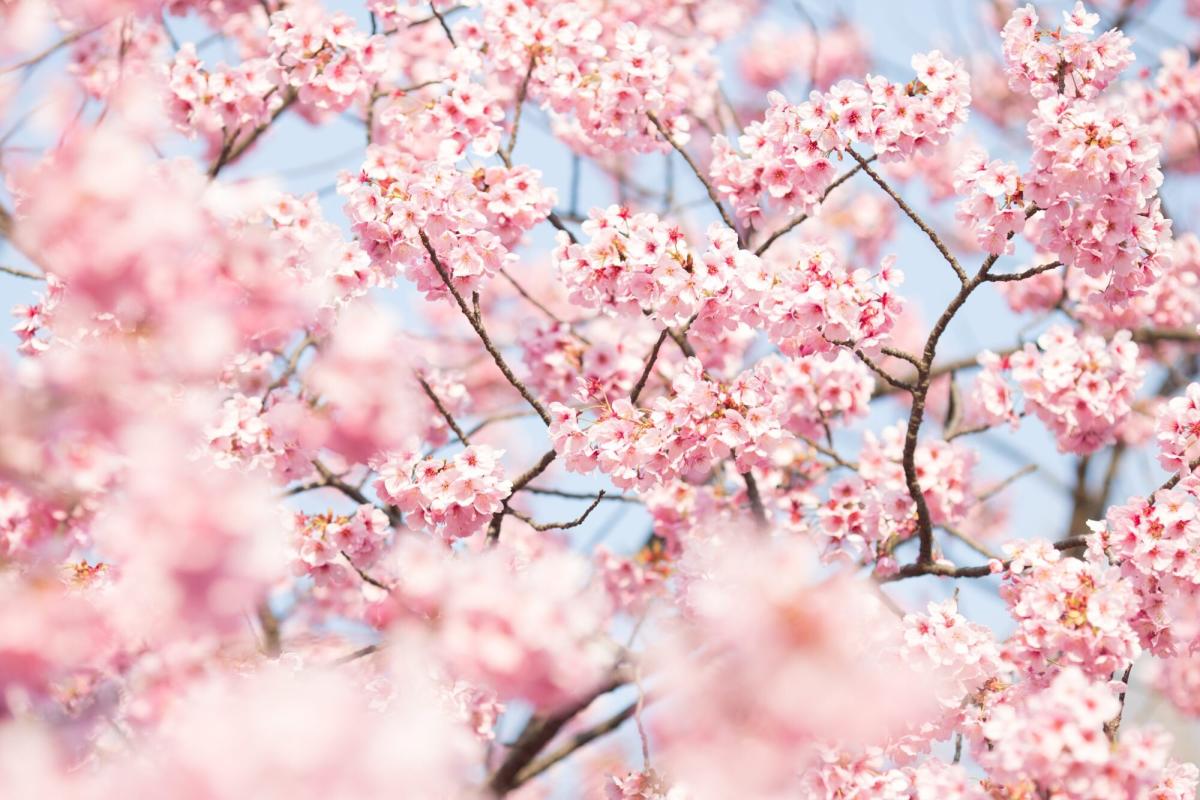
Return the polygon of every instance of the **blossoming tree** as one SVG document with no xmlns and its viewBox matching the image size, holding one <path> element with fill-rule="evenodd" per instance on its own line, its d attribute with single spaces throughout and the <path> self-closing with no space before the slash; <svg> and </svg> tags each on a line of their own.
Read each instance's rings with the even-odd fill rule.
<svg viewBox="0 0 1200 800">
<path fill-rule="evenodd" d="M 534 798 L 968 800 L 1169 800 L 1195 797 L 1200 773 L 1165 729 L 1128 708 L 1137 694 L 1188 720 L 1200 710 L 1200 242 L 1164 181 L 1186 188 L 1200 169 L 1200 63 L 1184 38 L 1200 4 L 1114 0 L 1098 5 L 957 4 L 976 38 L 895 62 L 867 45 L 882 36 L 825 4 L 755 0 L 359 0 L 0 0 L 0 292 L 20 299 L 0 378 L 0 793 L 5 798 Z M 986 347 L 967 342 L 970 319 L 989 321 Z M 1043 511 L 1055 496 L 1068 519 Z"/>
</svg>

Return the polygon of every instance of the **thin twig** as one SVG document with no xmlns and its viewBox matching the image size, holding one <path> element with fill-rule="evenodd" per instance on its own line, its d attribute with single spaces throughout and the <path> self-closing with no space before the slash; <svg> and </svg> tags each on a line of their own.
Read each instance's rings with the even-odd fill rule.
<svg viewBox="0 0 1200 800">
<path fill-rule="evenodd" d="M 1021 477 L 1036 472 L 1038 468 L 1033 464 L 1028 464 L 982 493 L 976 498 L 979 503 L 985 502 L 998 494 Z"/>
<path fill-rule="evenodd" d="M 668 335 L 668 330 L 664 328 L 653 347 L 650 354 L 646 360 L 644 368 L 637 382 L 631 391 L 630 400 L 635 406 L 649 378 L 659 354 L 661 348 Z"/>
<path fill-rule="evenodd" d="M 602 489 L 592 502 L 579 517 L 569 521 L 549 523 L 536 523 L 530 518 L 517 512 L 509 511 L 515 516 L 524 521 L 537 531 L 564 530 L 580 526 L 585 522 L 592 512 L 604 498 L 605 493 Z"/>
<path fill-rule="evenodd" d="M 847 148 L 847 152 L 854 158 L 872 180 L 891 197 L 897 205 L 927 236 L 955 273 L 961 284 L 966 285 L 968 281 L 967 275 L 955 257 L 937 234 L 903 199 L 876 171 L 871 168 L 866 160 L 851 148 Z"/>
<path fill-rule="evenodd" d="M 526 486 L 522 490 L 533 494 L 571 499 L 591 500 L 601 498 L 605 501 L 640 504 L 642 500 L 624 495 L 582 493 L 542 487 Z"/>
<path fill-rule="evenodd" d="M 755 255 L 762 256 L 772 245 L 778 239 L 811 218 L 812 212 L 806 212 L 790 221 L 770 235 L 755 251 Z M 863 168 L 861 164 L 852 168 L 829 184 L 818 201 L 818 205 L 824 202 L 832 191 L 852 177 Z M 866 160 L 868 164 L 873 162 L 878 156 L 873 155 Z"/>
<path fill-rule="evenodd" d="M 423 377 L 418 374 L 417 379 L 424 392 L 444 419 L 463 445 L 470 446 L 469 436 L 461 428 L 429 384 Z"/>
<path fill-rule="evenodd" d="M 450 276 L 424 230 L 419 230 L 419 236 L 436 270 L 458 305 L 463 314 L 467 319 L 505 378 L 532 407 L 545 424 L 549 425 L 551 421 L 549 413 L 541 403 L 515 374 L 492 342 L 479 316 L 470 309 L 462 295 L 454 285 Z"/>
<path fill-rule="evenodd" d="M 531 50 L 528 67 L 521 84 L 515 101 L 514 118 L 510 138 L 503 152 L 503 159 L 507 164 L 510 160 L 515 147 L 522 113 L 533 71 L 537 61 L 536 50 Z"/>
<path fill-rule="evenodd" d="M 46 276 L 11 267 L 0 265 L 0 273 L 4 273 L 12 276 L 30 280 L 41 281 L 45 280 Z"/>
<path fill-rule="evenodd" d="M 451 45 L 451 46 L 458 47 L 455 38 L 444 15 L 437 9 L 436 4 L 438 0 L 432 0 L 429 5 L 433 17 L 438 21 Z"/>
<path fill-rule="evenodd" d="M 653 112 L 646 111 L 647 117 L 664 138 L 681 156 L 705 188 L 708 195 L 723 221 L 738 237 L 740 247 L 744 247 L 744 241 L 741 233 L 726 210 L 716 190 L 697 164 L 682 146 L 678 144 Z"/>
</svg>

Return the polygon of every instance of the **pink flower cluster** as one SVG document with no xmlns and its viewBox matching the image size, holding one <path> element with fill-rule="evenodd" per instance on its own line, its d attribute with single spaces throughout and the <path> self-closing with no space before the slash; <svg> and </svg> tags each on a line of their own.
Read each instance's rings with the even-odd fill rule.
<svg viewBox="0 0 1200 800">
<path fill-rule="evenodd" d="M 761 197 L 764 193 L 788 215 L 811 212 L 834 177 L 833 156 L 858 143 L 870 145 L 883 161 L 896 161 L 941 144 L 965 122 L 970 99 L 969 80 L 961 64 L 951 63 L 938 51 L 913 56 L 912 65 L 918 76 L 908 84 L 896 84 L 877 76 L 867 76 L 865 84 L 842 80 L 825 93 L 813 92 L 809 101 L 794 106 L 776 91 L 769 94 L 769 107 L 762 121 L 753 122 L 738 139 L 738 153 L 724 136 L 716 136 L 710 174 L 719 191 L 730 199 L 738 216 L 757 224 L 763 213 Z"/>
<path fill-rule="evenodd" d="M 540 709 L 551 710 L 596 687 L 614 661 L 602 631 L 611 611 L 601 587 L 587 581 L 588 562 L 561 547 L 549 547 L 528 564 L 515 565 L 505 551 L 492 549 L 463 559 L 427 540 L 409 540 L 398 548 L 396 598 L 416 615 L 401 617 L 401 624 L 427 629 L 434 650 L 445 663 L 452 676 L 494 693 L 501 699 L 526 699 Z"/>
<path fill-rule="evenodd" d="M 1024 228 L 1026 215 L 1022 202 L 1021 177 L 1015 164 L 994 160 L 988 161 L 986 152 L 977 148 L 968 154 L 955 172 L 954 190 L 964 197 L 957 206 L 956 218 L 974 233 L 977 244 L 986 252 L 999 255 L 1013 252 L 1012 237 Z"/>
<path fill-rule="evenodd" d="M 887 427 L 878 437 L 870 431 L 865 435 L 857 474 L 831 484 L 828 499 L 818 506 L 816 537 L 825 544 L 825 558 L 832 559 L 836 557 L 871 560 L 888 554 L 876 550 L 890 538 L 895 542 L 912 535 L 916 528 L 916 507 L 909 492 L 903 469 L 904 430 L 898 424 Z M 971 488 L 972 471 L 978 454 L 958 443 L 932 440 L 919 443 L 914 456 L 918 481 L 934 524 L 958 524 L 977 503 Z"/>
<path fill-rule="evenodd" d="M 652 599 L 667 595 L 666 581 L 671 576 L 671 565 L 661 540 L 652 537 L 651 542 L 633 557 L 622 557 L 603 546 L 596 548 L 595 559 L 606 590 L 615 608 L 634 613 L 642 613 Z"/>
<path fill-rule="evenodd" d="M 1141 729 L 1124 729 L 1118 743 L 1110 743 L 1103 726 L 1119 714 L 1122 707 L 1111 685 L 1093 680 L 1080 668 L 1072 666 L 1063 669 L 1042 687 L 1019 687 L 1011 698 L 992 707 L 981 729 L 988 746 L 976 746 L 975 753 L 994 783 L 1018 786 L 1033 782 L 1045 795 L 1071 800 L 1126 800 L 1133 797 L 1184 798 L 1196 789 L 1196 768 L 1169 762 L 1170 737 L 1161 731 Z"/>
<path fill-rule="evenodd" d="M 543 397 L 551 401 L 564 402 L 575 395 L 580 399 L 628 396 L 644 369 L 644 362 L 656 342 L 645 330 L 636 334 L 626 329 L 627 321 L 601 318 L 588 325 L 587 343 L 567 323 L 549 322 L 537 325 L 521 332 L 522 359 L 529 375 L 528 384 Z M 660 359 L 666 360 L 665 354 L 660 352 Z"/>
<path fill-rule="evenodd" d="M 742 278 L 756 290 L 755 301 L 743 311 L 742 320 L 754 327 L 761 328 L 785 355 L 800 356 L 833 351 L 836 343 L 849 344 L 869 352 L 885 341 L 903 309 L 903 302 L 895 290 L 903 282 L 903 273 L 893 267 L 894 257 L 885 257 L 879 271 L 873 274 L 867 269 L 850 269 L 839 264 L 834 252 L 823 246 L 806 246 L 784 260 L 764 259 L 764 275 Z"/>
<path fill-rule="evenodd" d="M 482 0 L 483 19 L 461 25 L 459 34 L 465 43 L 486 53 L 486 60 L 493 73 L 510 79 L 510 85 L 519 86 L 529 74 L 527 97 L 554 112 L 560 134 L 585 152 L 648 152 L 668 148 L 649 117 L 654 115 L 678 143 L 686 142 L 689 124 L 685 111 L 702 116 L 715 89 L 716 68 L 712 56 L 701 49 L 675 47 L 656 30 L 622 15 L 629 12 L 623 7 L 581 2 Z"/>
<path fill-rule="evenodd" d="M 992 800 L 993 796 L 989 794 L 969 776 L 961 765 L 947 763 L 937 759 L 929 759 L 913 767 L 889 768 L 887 760 L 882 754 L 872 753 L 857 757 L 851 757 L 843 753 L 832 752 L 820 765 L 805 772 L 803 778 L 807 796 L 825 800 L 835 798 L 870 798 L 874 800 Z"/>
<path fill-rule="evenodd" d="M 1138 636 L 1130 623 L 1138 611 L 1138 598 L 1133 583 L 1123 577 L 1119 568 L 1109 564 L 1102 553 L 1089 551 L 1088 559 L 1065 558 L 1047 542 L 1012 545 L 1012 560 L 1001 593 L 1018 628 L 1004 645 L 1004 658 L 1023 672 L 1038 674 L 1046 669 L 1048 662 L 1061 666 L 1074 665 L 1096 680 L 1106 679 L 1132 662 L 1141 652 Z"/>
<path fill-rule="evenodd" d="M 474 62 L 462 51 L 455 51 L 466 63 L 460 71 L 456 71 L 439 83 L 445 84 L 445 91 L 428 101 L 421 95 L 411 97 L 401 89 L 388 98 L 379 100 L 379 110 L 375 117 L 376 129 L 371 131 L 374 141 L 423 157 L 435 156 L 441 160 L 454 161 L 465 156 L 468 149 L 480 156 L 492 156 L 498 152 L 502 132 L 501 123 L 504 118 L 504 108 L 496 96 L 486 88 L 472 81 L 469 67 Z"/>
<path fill-rule="evenodd" d="M 1160 144 L 1142 119 L 1119 104 L 1054 97 L 1041 100 L 1029 125 L 1029 136 L 1034 148 L 1030 169 L 1021 180 L 1022 197 L 1042 211 L 1029 223 L 1029 237 L 1036 248 L 1054 254 L 1061 262 L 1107 280 L 1103 293 L 1111 302 L 1139 293 L 1163 271 L 1163 262 L 1170 256 L 1171 224 L 1163 215 L 1157 192 L 1163 181 L 1159 161 Z"/>
<path fill-rule="evenodd" d="M 11 330 L 15 333 L 19 342 L 17 348 L 21 355 L 32 356 L 44 351 L 50 346 L 49 338 L 42 338 L 38 334 L 49 334 L 55 310 L 62 299 L 65 287 L 62 281 L 52 274 L 47 276 L 46 289 L 38 301 L 29 305 L 21 304 L 12 307 L 12 313 L 17 321 Z"/>
<path fill-rule="evenodd" d="M 1010 85 L 1014 91 L 1028 92 L 1038 99 L 1059 95 L 1080 98 L 1093 98 L 1134 60 L 1130 39 L 1114 28 L 1093 39 L 1096 25 L 1100 22 L 1100 15 L 1087 12 L 1083 2 L 1077 2 L 1072 10 L 1063 12 L 1064 24 L 1054 29 L 1038 28 L 1039 18 L 1032 4 L 1017 8 L 1002 30 L 1003 54 Z"/>
<path fill-rule="evenodd" d="M 472 445 L 448 459 L 422 458 L 414 454 L 393 454 L 385 457 L 378 469 L 380 476 L 376 483 L 376 489 L 382 499 L 396 506 L 404 513 L 415 515 L 427 529 L 439 531 L 447 540 L 468 537 L 483 529 L 493 514 L 500 510 L 511 489 L 511 483 L 505 479 L 500 459 L 503 453 L 485 445 Z"/>
<path fill-rule="evenodd" d="M 595 420 L 584 428 L 578 411 L 560 403 L 552 403 L 550 433 L 554 446 L 570 470 L 585 473 L 599 468 L 619 487 L 644 490 L 681 478 L 697 478 L 707 473 L 717 461 L 733 456 L 739 472 L 767 463 L 772 449 L 786 437 L 780 425 L 782 399 L 771 390 L 771 372 L 755 367 L 743 373 L 727 385 L 707 377 L 698 359 L 688 359 L 672 380 L 670 395 L 657 397 L 645 411 L 623 398 L 597 410 Z"/>
<path fill-rule="evenodd" d="M 1144 645 L 1158 656 L 1186 652 L 1200 642 L 1200 626 L 1196 625 L 1193 606 L 1200 595 L 1200 514 L 1193 487 L 1156 492 L 1150 499 L 1132 498 L 1126 503 L 1109 508 L 1104 522 L 1089 523 L 1100 534 L 1106 547 L 1138 594 L 1139 608 L 1130 618 Z"/>
<path fill-rule="evenodd" d="M 930 601 L 924 614 L 907 614 L 904 619 L 904 653 L 907 662 L 926 664 L 932 670 L 941 673 L 943 678 L 939 685 L 942 703 L 948 710 L 960 708 L 963 697 L 975 693 L 987 681 L 1006 671 L 993 632 L 985 626 L 971 622 L 959 613 L 956 600 L 952 599 L 938 603 Z"/>
<path fill-rule="evenodd" d="M 222 135 L 245 136 L 268 120 L 271 115 L 283 107 L 284 99 L 278 91 L 279 79 L 278 66 L 266 58 L 250 59 L 235 67 L 225 66 L 212 70 L 205 69 L 194 45 L 190 42 L 181 46 L 169 68 L 169 108 L 176 126 L 189 135 L 200 134 L 219 142 Z"/>
<path fill-rule="evenodd" d="M 374 263 L 390 275 L 402 267 L 404 273 L 428 299 L 450 298 L 450 294 L 421 237 L 426 237 L 455 288 L 466 297 L 479 288 L 488 277 L 515 261 L 500 236 L 489 227 L 488 207 L 493 201 L 468 174 L 447 163 L 423 159 L 390 148 L 372 147 L 360 176 L 344 178 L 340 190 L 347 199 L 346 209 L 354 230 Z M 548 205 L 546 195 L 525 175 L 527 190 L 524 195 L 511 194 L 497 209 L 502 209 L 512 227 L 525 220 L 531 224 L 545 216 L 538 213 Z"/>
<path fill-rule="evenodd" d="M 821 580 L 815 574 L 809 546 L 798 536 L 777 540 L 755 540 L 725 533 L 704 543 L 692 553 L 693 569 L 705 576 L 688 590 L 689 619 L 680 632 L 682 639 L 664 657 L 665 678 L 675 689 L 679 703 L 656 725 L 656 742 L 669 775 L 702 798 L 805 796 L 794 791 L 797 772 L 822 762 L 821 742 L 838 741 L 853 751 L 864 741 L 881 741 L 910 722 L 940 716 L 936 680 L 896 655 L 901 633 L 899 622 L 884 609 L 866 586 L 845 575 Z M 728 770 L 728 759 L 754 764 L 754 770 Z M 833 672 L 847 678 L 834 685 L 819 680 L 818 676 Z M 860 713 L 845 714 L 849 706 Z"/>
<path fill-rule="evenodd" d="M 375 506 L 361 505 L 350 515 L 327 512 L 313 515 L 298 513 L 293 524 L 294 538 L 292 547 L 295 553 L 293 571 L 298 575 L 311 575 L 319 585 L 346 585 L 355 582 L 352 569 L 368 569 L 376 563 L 385 550 L 391 531 L 386 515 Z"/>
<path fill-rule="evenodd" d="M 1192 383 L 1187 386 L 1184 395 L 1171 398 L 1159 412 L 1156 422 L 1156 435 L 1159 451 L 1159 463 L 1166 469 L 1173 472 L 1192 472 L 1192 464 L 1200 455 L 1200 384 Z"/>
<path fill-rule="evenodd" d="M 844 348 L 834 352 L 793 358 L 768 357 L 761 360 L 759 366 L 770 373 L 772 385 L 783 398 L 784 416 L 781 424 L 789 432 L 811 438 L 824 438 L 827 425 L 846 425 L 867 415 L 875 386 L 874 377 L 867 366 Z"/>
<path fill-rule="evenodd" d="M 268 469 L 276 467 L 276 459 L 285 456 L 273 446 L 269 424 L 263 415 L 263 401 L 261 397 L 252 397 L 239 393 L 227 399 L 223 405 L 220 418 L 207 428 L 205 432 L 216 464 L 222 467 L 241 466 L 251 469 L 261 465 Z M 293 470 L 292 474 L 305 474 L 312 467 L 305 462 L 305 466 Z"/>
<path fill-rule="evenodd" d="M 603 210 L 594 209 L 582 228 L 589 241 L 573 245 L 565 233 L 560 233 L 554 256 L 558 271 L 570 291 L 571 301 L 584 307 L 633 316 L 649 311 L 662 323 L 675 326 L 683 324 L 703 310 L 708 311 L 706 325 L 722 327 L 714 315 L 727 321 L 761 287 L 753 281 L 760 270 L 758 257 L 739 248 L 735 233 L 717 223 L 708 228 L 710 247 L 698 261 L 690 251 L 682 231 L 648 212 L 634 213 L 629 208 L 615 205 Z"/>
<path fill-rule="evenodd" d="M 1024 395 L 1026 409 L 1036 414 L 1054 435 L 1060 452 L 1090 453 L 1116 440 L 1118 429 L 1132 411 L 1132 403 L 1145 375 L 1138 363 L 1138 348 L 1128 331 L 1118 332 L 1109 343 L 1095 334 L 1078 334 L 1072 329 L 1058 326 L 1039 337 L 1036 347 L 1032 342 L 1006 360 L 1011 374 Z M 993 391 L 989 414 L 994 422 L 1008 418 L 1009 411 L 1003 408 L 1004 392 Z"/>
<path fill-rule="evenodd" d="M 353 19 L 345 13 L 328 14 L 318 5 L 303 5 L 273 13 L 268 34 L 271 45 L 270 59 L 282 68 L 285 85 L 294 90 L 302 109 L 309 115 L 338 113 L 368 98 L 373 84 L 381 78 L 387 69 L 385 40 L 381 37 L 371 37 L 359 31 Z"/>
</svg>

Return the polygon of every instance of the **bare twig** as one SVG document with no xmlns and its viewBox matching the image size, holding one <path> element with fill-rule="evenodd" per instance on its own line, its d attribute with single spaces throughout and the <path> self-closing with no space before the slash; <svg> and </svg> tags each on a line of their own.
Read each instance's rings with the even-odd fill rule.
<svg viewBox="0 0 1200 800">
<path fill-rule="evenodd" d="M 716 190 L 712 184 L 700 169 L 698 165 L 681 145 L 677 143 L 654 113 L 647 111 L 647 117 L 664 138 L 681 156 L 704 187 L 709 197 L 725 224 L 738 235 L 739 245 L 744 247 L 743 237 L 724 206 Z"/>
<path fill-rule="evenodd" d="M 0 273 L 2 273 L 25 279 L 40 281 L 45 280 L 45 276 L 31 272 L 11 267 L 0 265 Z"/>
<path fill-rule="evenodd" d="M 757 247 L 754 254 L 761 256 L 772 246 L 775 241 L 809 219 L 812 213 L 804 213 L 790 221 L 773 233 Z M 863 168 L 861 164 L 852 168 L 828 185 L 817 204 L 823 203 L 832 191 L 852 177 Z M 873 155 L 866 160 L 868 164 L 873 162 L 878 156 Z"/>
<path fill-rule="evenodd" d="M 664 328 L 653 347 L 650 354 L 646 360 L 644 368 L 637 382 L 631 391 L 630 400 L 635 406 L 648 380 L 663 344 L 668 335 L 668 330 Z"/>
<path fill-rule="evenodd" d="M 592 512 L 604 498 L 605 493 L 602 489 L 592 502 L 579 517 L 569 521 L 549 523 L 537 523 L 525 515 L 509 511 L 515 516 L 524 521 L 537 531 L 564 530 L 580 526 L 585 522 Z"/>
<path fill-rule="evenodd" d="M 471 310 L 462 295 L 454 285 L 449 274 L 425 232 L 421 229 L 419 236 L 435 268 L 466 318 L 480 339 L 485 348 L 506 379 L 530 405 L 545 424 L 549 425 L 551 421 L 549 413 L 541 403 L 515 374 L 492 342 L 483 324 L 480 316 Z"/>
<path fill-rule="evenodd" d="M 903 199 L 877 172 L 870 167 L 869 162 L 851 148 L 847 148 L 847 152 L 854 158 L 872 180 L 891 197 L 897 205 L 927 236 L 955 273 L 961 284 L 966 285 L 968 280 L 967 275 L 955 257 L 937 234 Z"/>
<path fill-rule="evenodd" d="M 432 388 L 424 378 L 418 374 L 417 379 L 424 392 L 462 444 L 469 446 L 470 443 L 468 434 L 464 432 Z"/>
</svg>

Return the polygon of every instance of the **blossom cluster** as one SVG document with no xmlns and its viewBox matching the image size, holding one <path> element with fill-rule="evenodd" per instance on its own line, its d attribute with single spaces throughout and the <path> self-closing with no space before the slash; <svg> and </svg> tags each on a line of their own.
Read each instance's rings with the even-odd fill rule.
<svg viewBox="0 0 1200 800">
<path fill-rule="evenodd" d="M 483 445 L 471 445 L 449 459 L 423 458 L 413 452 L 387 455 L 379 466 L 379 477 L 376 487 L 382 499 L 396 506 L 404 513 L 415 515 L 423 525 L 449 539 L 469 537 L 481 530 L 492 516 L 500 510 L 512 486 L 505 477 L 500 458 L 504 453 Z"/>
<path fill-rule="evenodd" d="M 1014 548 L 1013 559 L 1001 592 L 1018 627 L 1003 647 L 1006 660 L 1025 672 L 1036 672 L 1051 653 L 1058 666 L 1074 665 L 1094 679 L 1106 678 L 1132 662 L 1141 651 L 1138 637 L 1130 622 L 1137 612 L 1138 598 L 1133 585 L 1123 577 L 1119 568 L 1109 565 L 1102 554 L 1085 559 L 1064 558 L 1059 551 L 1042 542 Z"/>
<path fill-rule="evenodd" d="M 351 578 L 350 569 L 364 570 L 371 568 L 383 553 L 390 535 L 390 527 L 386 515 L 375 506 L 363 504 L 351 515 L 336 515 L 331 512 L 313 515 L 298 513 L 294 523 L 294 544 L 295 560 L 293 569 L 299 574 L 312 576 L 319 584 L 344 585 Z"/>
<path fill-rule="evenodd" d="M 555 450 L 564 457 L 569 470 L 585 473 L 597 469 L 610 476 L 616 486 L 644 490 L 681 478 L 698 477 L 708 472 L 719 461 L 732 456 L 739 472 L 767 463 L 773 447 L 786 437 L 780 425 L 782 399 L 770 390 L 771 373 L 758 367 L 744 372 L 728 384 L 718 383 L 705 374 L 699 360 L 688 359 L 671 381 L 670 395 L 656 397 L 647 410 L 639 408 L 624 397 L 596 410 L 594 422 L 582 424 L 579 411 L 560 403 L 552 403 L 550 433 Z"/>
<path fill-rule="evenodd" d="M 1114 28 L 1094 38 L 1096 26 L 1100 21 L 1100 14 L 1089 13 L 1082 2 L 1077 2 L 1071 11 L 1063 11 L 1063 25 L 1053 29 L 1040 28 L 1038 15 L 1033 6 L 1027 5 L 1016 9 L 1001 32 L 1006 70 L 1011 87 L 1016 91 L 1028 92 L 1038 99 L 1059 95 L 1082 98 L 1094 98 L 1134 60 L 1130 39 Z"/>
<path fill-rule="evenodd" d="M 341 186 L 353 228 L 373 262 L 388 275 L 401 271 L 430 299 L 451 297 L 450 287 L 467 297 L 488 278 L 516 261 L 504 243 L 519 237 L 519 232 L 546 216 L 552 195 L 547 195 L 526 170 L 515 175 L 492 170 L 491 182 L 485 172 L 478 180 L 447 162 L 425 160 L 391 148 L 373 147 L 361 173 L 356 177 L 346 176 Z M 503 216 L 505 238 L 493 230 L 489 220 Z"/>
<path fill-rule="evenodd" d="M 970 99 L 969 81 L 963 67 L 948 60 L 938 51 L 913 56 L 912 65 L 917 77 L 905 85 L 869 75 L 864 83 L 841 81 L 824 93 L 814 92 L 809 101 L 794 106 L 776 91 L 769 94 L 769 107 L 763 119 L 748 126 L 739 138 L 737 151 L 723 135 L 714 139 L 714 154 L 710 174 L 720 192 L 730 199 L 738 216 L 757 223 L 763 213 L 761 198 L 764 194 L 786 214 L 811 213 L 834 177 L 833 157 L 842 155 L 855 144 L 869 144 L 882 161 L 898 161 L 942 143 L 964 123 Z"/>
<path fill-rule="evenodd" d="M 1095 334 L 1077 335 L 1072 329 L 1056 326 L 1017 352 L 1003 357 L 987 352 L 979 358 L 984 370 L 972 392 L 973 412 L 987 423 L 1016 422 L 1012 391 L 1003 378 L 1009 372 L 1024 396 L 1026 410 L 1035 414 L 1052 432 L 1061 452 L 1090 453 L 1116 440 L 1120 427 L 1133 411 L 1134 396 L 1141 387 L 1144 372 L 1138 361 L 1138 348 L 1129 331 L 1118 331 L 1110 342 Z"/>
<path fill-rule="evenodd" d="M 879 566 L 886 572 L 891 563 L 887 549 L 915 532 L 917 519 L 916 506 L 908 488 L 903 466 L 904 431 L 899 424 L 887 427 L 879 436 L 869 432 L 865 437 L 856 475 L 838 480 L 830 485 L 828 499 L 818 505 L 813 533 L 824 543 L 826 558 L 842 557 L 880 559 Z M 934 524 L 956 525 L 977 505 L 972 489 L 972 473 L 977 455 L 960 444 L 935 439 L 919 443 L 913 455 L 919 485 Z"/>
<path fill-rule="evenodd" d="M 710 248 L 698 258 L 690 252 L 683 231 L 648 212 L 636 213 L 625 207 L 611 206 L 603 211 L 594 210 L 582 229 L 589 238 L 585 244 L 572 244 L 565 233 L 560 233 L 554 257 L 559 272 L 570 291 L 570 300 L 583 307 L 603 309 L 609 312 L 635 316 L 646 311 L 665 324 L 677 327 L 706 310 L 706 317 L 734 313 L 765 287 L 754 279 L 762 271 L 757 257 L 739 248 L 736 234 L 718 223 L 708 229 Z"/>
</svg>

